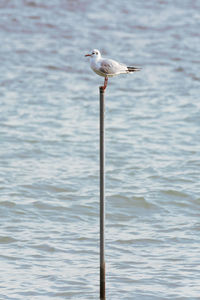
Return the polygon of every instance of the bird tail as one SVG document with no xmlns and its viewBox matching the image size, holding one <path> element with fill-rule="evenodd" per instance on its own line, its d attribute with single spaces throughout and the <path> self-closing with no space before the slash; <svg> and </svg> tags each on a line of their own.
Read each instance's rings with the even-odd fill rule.
<svg viewBox="0 0 200 300">
<path fill-rule="evenodd" d="M 139 71 L 142 69 L 139 67 L 127 67 L 127 68 L 129 72 L 134 72 Z"/>
</svg>

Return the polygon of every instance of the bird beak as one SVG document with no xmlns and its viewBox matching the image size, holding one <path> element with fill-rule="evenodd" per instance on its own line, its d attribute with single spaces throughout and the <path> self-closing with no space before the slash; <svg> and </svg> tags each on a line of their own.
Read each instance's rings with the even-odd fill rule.
<svg viewBox="0 0 200 300">
<path fill-rule="evenodd" d="M 92 55 L 90 54 L 86 54 L 85 57 L 90 56 Z"/>
</svg>

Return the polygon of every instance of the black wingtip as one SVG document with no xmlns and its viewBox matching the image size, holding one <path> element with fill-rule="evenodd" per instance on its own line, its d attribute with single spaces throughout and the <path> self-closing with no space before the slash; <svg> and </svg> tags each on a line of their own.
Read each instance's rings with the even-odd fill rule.
<svg viewBox="0 0 200 300">
<path fill-rule="evenodd" d="M 134 72 L 139 71 L 142 69 L 139 67 L 127 67 L 127 68 L 129 72 Z"/>
</svg>

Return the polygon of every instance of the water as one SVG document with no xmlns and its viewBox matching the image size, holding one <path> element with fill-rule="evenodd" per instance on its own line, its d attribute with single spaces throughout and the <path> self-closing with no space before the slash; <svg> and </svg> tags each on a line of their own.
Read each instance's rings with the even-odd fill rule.
<svg viewBox="0 0 200 300">
<path fill-rule="evenodd" d="M 103 83 L 103 78 L 97 76 L 90 70 L 88 59 L 83 56 L 94 48 L 101 50 L 104 55 L 128 64 L 142 65 L 143 71 L 129 75 L 124 75 L 109 80 L 106 96 L 106 243 L 107 299 L 145 299 L 200 299 L 200 289 L 199 285 L 200 271 L 199 233 L 200 229 L 200 152 L 199 51 L 200 2 L 184 0 L 162 1 L 82 1 L 2 0 L 0 6 L 1 65 L 0 80 L 0 239 L 0 299 L 85 299 L 99 299 L 99 158 L 98 154 L 99 104 L 98 86 Z"/>
</svg>

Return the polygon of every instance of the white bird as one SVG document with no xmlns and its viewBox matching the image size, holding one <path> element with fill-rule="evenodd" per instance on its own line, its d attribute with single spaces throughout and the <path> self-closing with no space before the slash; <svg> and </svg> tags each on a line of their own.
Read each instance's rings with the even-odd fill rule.
<svg viewBox="0 0 200 300">
<path fill-rule="evenodd" d="M 90 53 L 92 54 L 87 54 L 84 56 L 90 56 L 90 65 L 92 70 L 99 75 L 105 77 L 104 84 L 105 85 L 101 87 L 105 90 L 107 86 L 108 78 L 108 77 L 112 77 L 121 74 L 129 73 L 142 70 L 140 69 L 142 68 L 134 67 L 129 67 L 124 64 L 118 62 L 114 60 L 105 58 L 102 57 L 100 51 L 96 49 L 95 49 Z"/>
</svg>

